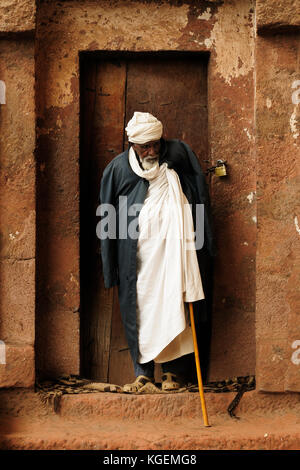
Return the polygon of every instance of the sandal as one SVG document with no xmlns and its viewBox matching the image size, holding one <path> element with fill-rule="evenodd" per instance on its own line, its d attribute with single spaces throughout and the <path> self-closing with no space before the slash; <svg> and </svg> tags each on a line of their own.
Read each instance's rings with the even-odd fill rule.
<svg viewBox="0 0 300 470">
<path fill-rule="evenodd" d="M 149 383 L 154 383 L 154 378 L 150 378 L 146 376 L 142 375 L 139 375 L 134 382 L 130 384 L 125 384 L 123 387 L 123 392 L 128 393 L 134 393 L 139 391 L 146 383 L 151 382 Z"/>
<path fill-rule="evenodd" d="M 177 390 L 180 388 L 180 384 L 178 378 L 175 374 L 167 372 L 162 375 L 162 390 L 164 391 L 168 391 Z"/>
</svg>

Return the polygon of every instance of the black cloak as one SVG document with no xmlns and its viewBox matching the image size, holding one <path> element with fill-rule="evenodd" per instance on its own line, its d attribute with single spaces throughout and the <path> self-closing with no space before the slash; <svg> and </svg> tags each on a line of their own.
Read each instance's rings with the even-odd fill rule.
<svg viewBox="0 0 300 470">
<path fill-rule="evenodd" d="M 115 228 L 115 236 L 105 238 L 101 237 L 101 253 L 104 284 L 106 289 L 118 285 L 120 309 L 123 323 L 128 344 L 133 361 L 136 362 L 138 355 L 138 337 L 136 321 L 136 283 L 137 279 L 136 266 L 136 258 L 138 235 L 137 217 L 147 194 L 149 182 L 133 172 L 129 163 L 127 149 L 112 160 L 104 170 L 100 187 L 100 203 L 112 205 L 116 214 L 105 212 L 101 219 L 102 229 L 105 233 L 105 225 L 110 222 L 110 227 Z M 196 223 L 196 204 L 204 204 L 204 243 L 201 249 L 197 250 L 197 256 L 203 284 L 205 299 L 194 303 L 195 322 L 197 330 L 198 343 L 202 372 L 205 380 L 207 371 L 210 341 L 211 322 L 213 258 L 216 254 L 212 223 L 208 188 L 202 169 L 196 156 L 187 144 L 179 140 L 167 140 L 161 139 L 161 147 L 159 163 L 167 162 L 168 167 L 176 171 L 179 177 L 184 194 L 191 205 L 194 223 L 194 228 Z M 124 235 L 124 221 L 127 228 L 131 222 L 136 225 L 136 237 L 132 238 Z M 133 216 L 128 214 L 128 208 L 135 204 L 139 204 Z M 119 196 L 127 196 L 127 206 L 124 205 L 125 198 Z"/>
</svg>

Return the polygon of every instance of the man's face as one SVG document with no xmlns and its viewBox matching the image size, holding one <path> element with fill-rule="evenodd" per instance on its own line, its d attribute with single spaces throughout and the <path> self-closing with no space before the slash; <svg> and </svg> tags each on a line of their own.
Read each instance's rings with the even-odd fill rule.
<svg viewBox="0 0 300 470">
<path fill-rule="evenodd" d="M 160 139 L 155 141 L 148 142 L 144 144 L 133 144 L 133 148 L 136 152 L 142 161 L 143 159 L 148 160 L 159 159 L 160 145 Z"/>
</svg>

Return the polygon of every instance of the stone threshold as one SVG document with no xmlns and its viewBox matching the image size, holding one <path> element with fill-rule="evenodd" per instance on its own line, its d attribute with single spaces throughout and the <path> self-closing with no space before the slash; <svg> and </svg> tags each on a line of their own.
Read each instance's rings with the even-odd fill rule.
<svg viewBox="0 0 300 470">
<path fill-rule="evenodd" d="M 118 450 L 183 450 L 188 449 L 217 450 L 235 450 L 248 449 L 273 450 L 278 449 L 295 450 L 300 448 L 300 394 L 267 394 L 254 391 L 246 392 L 236 410 L 239 420 L 231 418 L 225 410 L 234 397 L 236 393 L 205 393 L 210 425 L 209 429 L 203 425 L 199 394 L 195 392 L 157 395 L 129 395 L 117 393 L 94 393 L 62 396 L 56 413 L 50 404 L 43 404 L 37 394 L 32 390 L 20 389 L 2 390 L 0 392 L 0 449 L 49 450 Z"/>
<path fill-rule="evenodd" d="M 11 389 L 2 388 L 0 392 L 0 416 L 20 417 L 24 416 L 33 417 L 58 416 L 63 417 L 101 417 L 109 419 L 148 419 L 157 421 L 184 417 L 189 419 L 202 420 L 202 415 L 199 392 L 192 392 L 157 394 L 130 394 L 103 392 L 72 394 L 64 394 L 58 400 L 58 406 L 55 412 L 52 402 L 44 403 L 39 394 L 32 389 L 15 388 Z M 297 413 L 300 417 L 300 393 L 265 393 L 254 390 L 244 393 L 234 413 L 242 419 L 243 415 L 253 415 L 278 416 L 288 413 Z M 206 405 L 209 417 L 224 415 L 234 422 L 238 421 L 229 417 L 227 410 L 228 406 L 236 396 L 236 392 L 228 392 L 226 393 L 205 393 Z"/>
</svg>

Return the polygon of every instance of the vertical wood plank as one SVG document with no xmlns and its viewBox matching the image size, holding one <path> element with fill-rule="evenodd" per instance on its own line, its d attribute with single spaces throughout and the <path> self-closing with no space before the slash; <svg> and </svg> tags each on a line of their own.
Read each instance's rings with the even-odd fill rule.
<svg viewBox="0 0 300 470">
<path fill-rule="evenodd" d="M 151 56 L 142 60 L 138 58 L 130 61 L 128 67 L 126 117 L 126 122 L 130 119 L 134 111 L 150 112 L 163 122 L 164 128 L 164 136 L 170 139 L 174 138 L 183 140 L 189 144 L 201 160 L 207 159 L 208 148 L 207 133 L 207 63 L 205 57 L 201 58 L 189 56 L 185 57 L 179 56 L 175 57 Z"/>
<path fill-rule="evenodd" d="M 112 319 L 112 326 L 111 339 L 110 352 L 109 375 L 109 382 L 111 383 L 123 385 L 132 381 L 135 379 L 134 370 L 125 334 L 124 328 L 122 323 L 117 293 L 115 290 L 114 305 Z"/>
<path fill-rule="evenodd" d="M 86 127 L 91 127 L 91 141 L 90 150 L 87 158 L 90 163 L 87 170 L 82 175 L 82 184 L 89 188 L 85 199 L 86 205 L 82 203 L 81 212 L 86 214 L 84 220 L 86 224 L 81 224 L 82 243 L 87 243 L 82 249 L 83 262 L 81 275 L 82 295 L 83 303 L 82 307 L 84 328 L 82 345 L 84 360 L 84 374 L 93 379 L 108 382 L 112 314 L 114 294 L 114 289 L 104 289 L 100 251 L 100 241 L 96 236 L 96 226 L 100 219 L 96 217 L 96 211 L 99 201 L 100 180 L 104 169 L 111 160 L 115 156 L 123 150 L 123 133 L 126 68 L 125 62 L 100 59 L 97 63 L 95 86 L 95 107 L 92 120 L 88 111 L 83 119 L 87 119 Z M 91 64 L 91 70 L 96 66 Z M 84 236 L 87 231 L 88 235 Z"/>
</svg>

